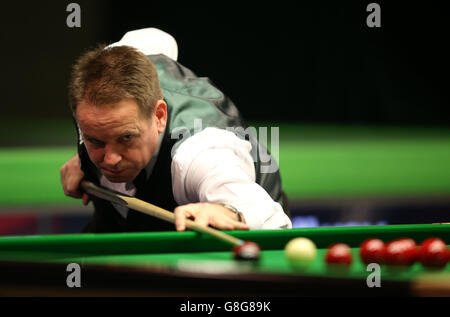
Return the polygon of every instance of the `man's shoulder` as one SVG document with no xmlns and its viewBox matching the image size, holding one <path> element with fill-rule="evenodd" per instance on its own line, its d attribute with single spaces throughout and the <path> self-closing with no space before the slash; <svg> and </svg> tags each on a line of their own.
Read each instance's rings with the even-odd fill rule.
<svg viewBox="0 0 450 317">
<path fill-rule="evenodd" d="M 166 56 L 161 54 L 162 55 L 150 55 L 149 57 L 154 64 L 157 70 L 161 87 L 165 95 L 170 94 L 178 94 L 191 97 L 191 98 L 212 99 L 216 99 L 223 98 L 223 94 L 220 90 L 216 88 L 212 81 L 207 77 L 199 77 L 191 70 L 180 63 L 171 59 Z"/>
</svg>

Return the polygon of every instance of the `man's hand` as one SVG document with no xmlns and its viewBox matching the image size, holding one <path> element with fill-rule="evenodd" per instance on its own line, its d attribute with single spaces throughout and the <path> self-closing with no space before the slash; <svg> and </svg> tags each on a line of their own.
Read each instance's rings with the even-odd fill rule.
<svg viewBox="0 0 450 317">
<path fill-rule="evenodd" d="M 84 173 L 81 169 L 80 160 L 78 154 L 77 154 L 70 159 L 61 167 L 60 172 L 61 181 L 65 195 L 75 198 L 82 198 L 84 206 L 88 204 L 90 200 L 88 194 L 80 192 L 80 185 L 81 181 L 84 177 Z"/>
<path fill-rule="evenodd" d="M 225 230 L 250 230 L 249 226 L 243 222 L 239 222 L 236 213 L 220 204 L 210 203 L 192 203 L 175 208 L 174 212 L 175 214 L 175 223 L 177 231 L 183 231 L 186 229 L 185 220 L 186 218 L 194 220 L 198 224 L 206 226 L 210 225 L 218 229 Z"/>
</svg>

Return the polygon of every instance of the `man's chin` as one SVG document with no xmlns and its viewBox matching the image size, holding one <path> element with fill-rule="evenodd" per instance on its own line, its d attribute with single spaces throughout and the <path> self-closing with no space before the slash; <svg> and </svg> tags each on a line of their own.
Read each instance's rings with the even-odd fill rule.
<svg viewBox="0 0 450 317">
<path fill-rule="evenodd" d="M 115 183 L 120 183 L 129 182 L 133 181 L 135 177 L 129 175 L 125 175 L 119 174 L 117 175 L 104 173 L 103 174 L 110 182 Z"/>
</svg>

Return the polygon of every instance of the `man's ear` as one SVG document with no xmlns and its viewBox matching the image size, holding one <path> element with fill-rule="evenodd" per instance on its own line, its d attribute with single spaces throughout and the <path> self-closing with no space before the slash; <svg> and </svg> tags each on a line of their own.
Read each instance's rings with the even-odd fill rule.
<svg viewBox="0 0 450 317">
<path fill-rule="evenodd" d="M 157 126 L 158 134 L 162 133 L 165 129 L 167 124 L 167 119 L 168 115 L 167 110 L 167 105 L 165 101 L 163 100 L 158 100 L 155 105 L 154 113 Z"/>
</svg>

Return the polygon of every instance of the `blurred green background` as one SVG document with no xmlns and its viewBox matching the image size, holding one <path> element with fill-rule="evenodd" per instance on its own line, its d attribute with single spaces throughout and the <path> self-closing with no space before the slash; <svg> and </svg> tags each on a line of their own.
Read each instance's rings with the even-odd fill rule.
<svg viewBox="0 0 450 317">
<path fill-rule="evenodd" d="M 323 125 L 300 125 L 253 122 L 249 124 L 256 128 L 267 127 L 269 141 L 271 128 L 278 127 L 280 139 L 278 159 L 284 187 L 289 198 L 293 201 L 304 199 L 370 196 L 378 197 L 389 196 L 445 195 L 450 193 L 450 130 L 442 128 L 418 128 Z M 28 130 L 14 131 L 14 127 L 22 127 L 24 122 L 20 125 L 15 122 L 2 122 L 0 133 L 4 136 L 9 130 L 15 137 L 14 146 L 7 146 L 0 148 L 0 174 L 2 175 L 0 205 L 55 204 L 79 204 L 78 200 L 65 197 L 61 188 L 58 169 L 75 154 L 76 144 L 72 120 L 47 120 L 44 128 L 32 132 Z M 269 150 L 273 149 L 270 141 L 268 145 Z"/>
</svg>

